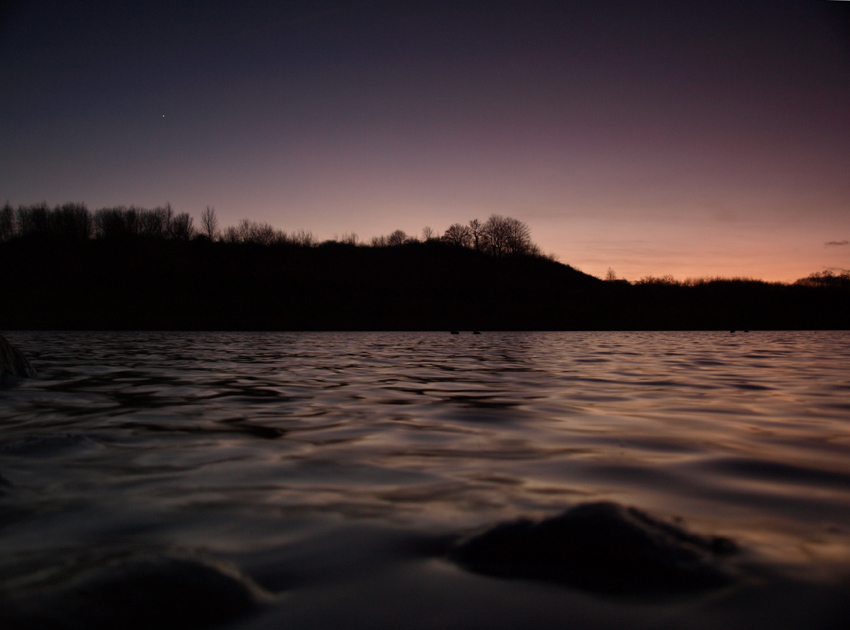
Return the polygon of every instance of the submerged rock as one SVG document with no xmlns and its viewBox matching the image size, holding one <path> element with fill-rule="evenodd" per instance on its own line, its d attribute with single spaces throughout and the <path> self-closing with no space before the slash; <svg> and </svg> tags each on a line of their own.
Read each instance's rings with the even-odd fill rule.
<svg viewBox="0 0 850 630">
<path fill-rule="evenodd" d="M 20 351 L 9 343 L 1 334 L 0 336 L 0 387 L 4 387 L 13 384 L 19 378 L 31 378 L 36 376 L 36 373 L 28 361 Z"/>
<path fill-rule="evenodd" d="M 47 627 L 61 629 L 150 629 L 205 629 L 240 619 L 258 610 L 267 595 L 250 580 L 226 566 L 194 558 L 152 557 L 131 558 L 84 570 L 64 585 L 45 589 L 7 602 L 0 601 L 6 614 L 4 627 L 11 628 Z"/>
<path fill-rule="evenodd" d="M 639 510 L 607 502 L 580 504 L 558 516 L 537 522 L 524 519 L 499 525 L 458 545 L 450 554 L 452 560 L 471 571 L 499 577 L 533 579 L 556 582 L 591 591 L 625 595 L 640 595 L 684 593 L 720 587 L 731 583 L 734 574 L 723 563 L 723 558 L 739 551 L 734 542 L 726 538 L 696 535 L 672 524 L 657 520 Z"/>
</svg>

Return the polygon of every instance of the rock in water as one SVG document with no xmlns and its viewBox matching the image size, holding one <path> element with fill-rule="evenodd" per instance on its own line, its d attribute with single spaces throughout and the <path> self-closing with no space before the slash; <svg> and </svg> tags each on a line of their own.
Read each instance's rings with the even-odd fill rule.
<svg viewBox="0 0 850 630">
<path fill-rule="evenodd" d="M 63 584 L 55 585 L 51 582 L 31 586 L 28 592 L 4 602 L 0 593 L 0 603 L 4 604 L 0 615 L 4 629 L 21 630 L 32 628 L 51 628 L 57 630 L 111 630 L 119 628 L 123 630 L 203 630 L 244 619 L 261 609 L 267 596 L 255 583 L 228 567 L 195 558 L 176 558 L 151 556 L 117 560 L 104 565 L 77 569 L 80 573 Z"/>
<path fill-rule="evenodd" d="M 13 346 L 0 334 L 0 386 L 6 386 L 14 383 L 19 378 L 28 378 L 35 377 L 36 373 L 28 361 L 18 349 Z"/>
<path fill-rule="evenodd" d="M 580 504 L 556 517 L 536 522 L 525 519 L 499 525 L 457 546 L 449 556 L 457 563 L 474 572 L 505 578 L 523 578 L 557 582 L 592 591 L 623 595 L 659 595 L 692 592 L 724 586 L 732 581 L 733 575 L 721 559 L 738 551 L 737 546 L 730 539 L 693 534 L 675 525 L 657 520 L 638 510 L 607 502 Z"/>
</svg>

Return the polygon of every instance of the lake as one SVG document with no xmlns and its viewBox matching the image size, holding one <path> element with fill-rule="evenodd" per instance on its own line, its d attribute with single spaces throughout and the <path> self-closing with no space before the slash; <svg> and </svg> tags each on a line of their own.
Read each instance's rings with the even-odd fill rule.
<svg viewBox="0 0 850 630">
<path fill-rule="evenodd" d="M 5 336 L 28 357 L 40 375 L 0 393 L 0 621 L 3 628 L 189 627 L 276 628 L 850 628 L 850 332 L 745 332 L 323 333 L 10 332 Z M 557 516 L 581 511 L 592 516 L 584 530 Z M 543 523 L 556 523 L 557 540 L 539 544 Z M 495 544 L 472 547 L 495 530 Z"/>
</svg>

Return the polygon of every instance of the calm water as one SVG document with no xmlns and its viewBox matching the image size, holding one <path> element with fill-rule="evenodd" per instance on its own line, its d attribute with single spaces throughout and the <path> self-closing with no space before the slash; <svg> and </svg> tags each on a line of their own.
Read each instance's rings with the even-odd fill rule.
<svg viewBox="0 0 850 630">
<path fill-rule="evenodd" d="M 850 338 L 847 332 L 654 333 L 298 333 L 16 333 L 6 334 L 39 371 L 39 377 L 0 393 L 0 590 L 1 622 L 13 626 L 35 622 L 62 627 L 98 627 L 140 619 L 160 627 L 424 627 L 719 627 L 843 627 L 850 622 Z M 487 577 L 465 570 L 449 560 L 446 551 L 464 537 L 519 517 L 543 519 L 582 503 L 603 500 L 634 507 L 692 532 L 729 537 L 742 549 L 734 560 L 735 582 L 727 588 L 671 598 L 623 598 L 545 582 Z"/>
</svg>

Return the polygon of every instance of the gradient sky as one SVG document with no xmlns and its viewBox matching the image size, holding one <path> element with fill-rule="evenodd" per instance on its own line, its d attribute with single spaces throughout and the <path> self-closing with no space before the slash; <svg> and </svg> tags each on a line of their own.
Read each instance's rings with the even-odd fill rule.
<svg viewBox="0 0 850 630">
<path fill-rule="evenodd" d="M 21 0 L 0 11 L 0 204 L 83 202 L 93 209 L 112 205 L 171 206 L 198 218 L 207 205 L 214 206 L 224 226 L 248 217 L 285 230 L 308 229 L 322 239 L 352 231 L 365 238 L 401 229 L 413 234 L 499 213 L 525 220 L 541 249 L 586 272 L 602 277 L 609 267 L 632 281 L 648 275 L 751 277 L 788 282 L 826 268 L 850 270 L 850 34 L 847 3 L 811 0 L 630 2 L 455 1 L 173 1 L 115 2 Z"/>
</svg>

